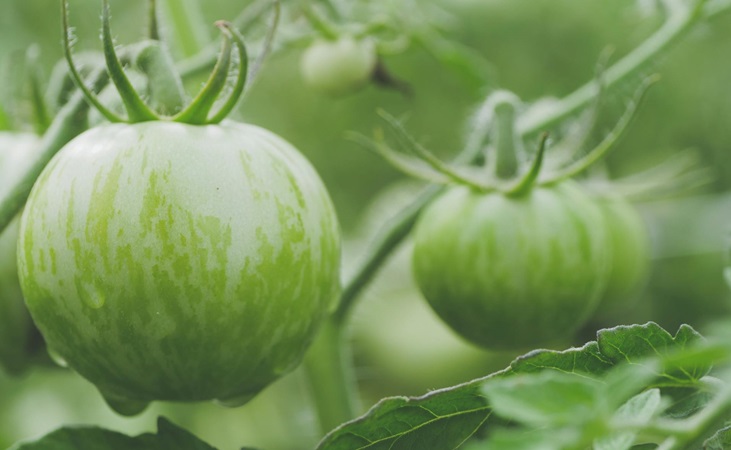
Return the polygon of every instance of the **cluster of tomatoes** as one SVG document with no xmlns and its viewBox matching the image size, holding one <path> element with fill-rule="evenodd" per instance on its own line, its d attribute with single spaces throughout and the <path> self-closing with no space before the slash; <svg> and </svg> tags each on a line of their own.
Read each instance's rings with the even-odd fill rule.
<svg viewBox="0 0 731 450">
<path fill-rule="evenodd" d="M 99 125 L 81 134 L 61 149 L 37 179 L 20 219 L 2 233 L 0 311 L 8 320 L 0 330 L 0 360 L 10 370 L 21 371 L 38 337 L 29 316 L 43 335 L 49 351 L 92 382 L 118 411 L 134 414 L 153 400 L 192 401 L 213 399 L 240 404 L 295 367 L 338 300 L 340 285 L 340 236 L 332 201 L 314 169 L 292 145 L 265 129 L 231 121 L 203 124 L 147 119 L 139 122 Z M 635 210 L 620 197 L 589 193 L 581 185 L 569 180 L 546 185 L 536 185 L 518 194 L 485 191 L 454 183 L 422 212 L 414 233 L 413 267 L 416 280 L 428 303 L 448 325 L 470 342 L 492 349 L 524 349 L 549 343 L 573 334 L 599 308 L 610 307 L 640 285 L 647 269 L 647 235 Z M 372 77 L 378 60 L 373 42 L 343 38 L 332 42 L 318 41 L 303 55 L 302 70 L 306 82 L 335 95 L 357 89 Z M 5 134 L 0 142 L 1 195 L 18 181 L 11 176 L 33 162 L 37 138 Z"/>
</svg>

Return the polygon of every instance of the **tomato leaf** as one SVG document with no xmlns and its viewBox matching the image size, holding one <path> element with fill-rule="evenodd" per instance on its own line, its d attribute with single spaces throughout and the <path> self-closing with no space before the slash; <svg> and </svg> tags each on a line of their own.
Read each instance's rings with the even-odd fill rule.
<svg viewBox="0 0 731 450">
<path fill-rule="evenodd" d="M 421 448 L 455 449 L 480 430 L 512 420 L 533 425 L 590 424 L 634 414 L 639 420 L 658 408 L 653 388 L 662 386 L 672 404 L 669 409 L 675 417 L 686 416 L 704 405 L 709 398 L 690 387 L 707 372 L 717 354 L 693 347 L 703 339 L 691 327 L 683 325 L 674 337 L 658 325 L 651 322 L 644 325 L 623 326 L 599 331 L 597 341 L 563 351 L 537 350 L 516 358 L 507 369 L 454 387 L 438 390 L 420 397 L 394 397 L 381 400 L 364 415 L 333 430 L 319 443 L 318 450 L 387 449 L 391 450 Z M 548 428 L 554 432 L 565 430 L 565 434 L 548 436 L 535 432 L 496 429 L 484 448 L 539 449 L 549 450 L 566 448 L 577 438 L 572 427 Z M 605 449 L 623 448 L 619 445 L 629 439 L 627 435 L 606 437 L 599 429 L 595 436 L 607 439 Z M 648 362 L 648 358 L 662 356 L 662 362 Z M 671 372 L 666 371 L 671 360 Z"/>
<path fill-rule="evenodd" d="M 483 392 L 487 397 L 495 413 L 506 419 L 537 427 L 583 423 L 588 417 L 592 417 L 602 391 L 602 385 L 600 380 L 576 374 L 553 371 L 546 371 L 535 374 L 520 374 L 510 377 L 490 379 L 483 384 Z"/>
<path fill-rule="evenodd" d="M 662 406 L 660 392 L 658 389 L 651 389 L 639 394 L 632 398 L 619 408 L 614 417 L 617 419 L 638 424 L 642 424 L 646 423 L 658 413 Z M 631 448 L 638 433 L 632 432 L 618 433 L 598 439 L 594 443 L 594 450 L 626 450 Z"/>
<path fill-rule="evenodd" d="M 34 442 L 17 444 L 11 450 L 163 450 L 216 450 L 215 448 L 203 442 L 187 431 L 173 424 L 161 416 L 158 420 L 158 434 L 147 433 L 132 437 L 117 432 L 95 427 L 64 427 L 53 432 Z"/>
<path fill-rule="evenodd" d="M 421 448 L 455 449 L 476 432 L 492 413 L 487 401 L 480 391 L 482 383 L 489 376 L 451 388 L 435 391 L 421 397 L 395 397 L 383 399 L 368 411 L 365 415 L 334 430 L 325 437 L 318 446 L 317 450 L 328 450 L 387 449 L 391 450 Z"/>
</svg>

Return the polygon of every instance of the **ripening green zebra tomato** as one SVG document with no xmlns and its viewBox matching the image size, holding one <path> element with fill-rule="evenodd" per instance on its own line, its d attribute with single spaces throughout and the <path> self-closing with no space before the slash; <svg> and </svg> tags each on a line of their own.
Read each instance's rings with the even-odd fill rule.
<svg viewBox="0 0 731 450">
<path fill-rule="evenodd" d="M 21 284 L 29 310 L 53 352 L 97 386 L 106 399 L 120 412 L 135 413 L 152 400 L 191 401 L 214 399 L 241 404 L 277 378 L 295 368 L 324 318 L 334 306 L 339 288 L 340 239 L 336 216 L 328 194 L 313 168 L 297 150 L 275 134 L 255 126 L 233 123 L 195 126 L 171 122 L 104 125 L 85 132 L 65 146 L 43 171 L 32 191 L 21 220 L 18 261 Z"/>
<path fill-rule="evenodd" d="M 14 219 L 0 235 L 0 365 L 11 374 L 21 373 L 44 352 L 43 342 L 29 315 L 23 300 L 17 272 L 16 253 L 19 219 Z M 28 133 L 0 132 L 0 199 L 4 196 L 19 179 L 22 173 L 33 163 L 38 147 L 39 137 Z"/>
<path fill-rule="evenodd" d="M 317 90 L 330 95 L 343 95 L 356 90 L 366 85 L 372 76 L 377 64 L 377 54 L 375 44 L 372 40 L 365 38 L 359 39 L 349 36 L 342 36 L 335 40 L 327 40 L 321 39 L 314 42 L 307 48 L 302 56 L 300 67 L 303 78 L 306 84 Z"/>
<path fill-rule="evenodd" d="M 598 206 L 571 180 L 548 187 L 535 186 L 527 194 L 512 197 L 497 193 L 478 192 L 465 186 L 451 187 L 422 213 L 416 226 L 413 259 L 413 269 L 418 286 L 433 309 L 456 332 L 473 343 L 491 349 L 523 349 L 550 344 L 554 340 L 570 336 L 593 312 L 607 283 L 611 254 L 604 217 Z"/>
</svg>

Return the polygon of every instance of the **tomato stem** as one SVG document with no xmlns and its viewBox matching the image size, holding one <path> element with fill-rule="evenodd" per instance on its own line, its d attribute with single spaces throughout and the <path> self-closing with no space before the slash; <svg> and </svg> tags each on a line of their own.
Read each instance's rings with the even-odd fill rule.
<svg viewBox="0 0 731 450">
<path fill-rule="evenodd" d="M 244 43 L 243 38 L 233 25 L 227 22 L 220 22 L 221 29 L 231 37 L 236 45 L 238 52 L 238 57 L 239 61 L 237 78 L 234 86 L 226 101 L 221 107 L 218 112 L 214 114 L 211 118 L 207 120 L 207 123 L 218 123 L 227 117 L 234 108 L 240 99 L 246 84 L 248 72 L 248 54 Z"/>
<path fill-rule="evenodd" d="M 345 330 L 342 324 L 329 317 L 325 322 L 305 357 L 305 368 L 308 376 L 317 415 L 319 420 L 320 429 L 322 436 L 340 425 L 355 418 L 360 409 L 356 383 L 352 368 L 352 358 L 345 336 Z"/>
<path fill-rule="evenodd" d="M 705 0 L 696 0 L 693 5 L 687 5 L 672 13 L 661 27 L 633 50 L 606 70 L 601 81 L 607 90 L 613 89 L 624 81 L 640 72 L 661 53 L 665 51 L 688 32 L 691 28 L 701 20 L 714 18 L 723 13 L 731 11 L 731 2 L 714 3 L 705 7 Z M 565 119 L 577 113 L 594 99 L 599 81 L 595 78 L 559 101 L 556 107 L 549 112 L 538 116 L 526 116 L 517 123 L 518 133 L 523 136 L 535 134 L 553 127 Z"/>
<path fill-rule="evenodd" d="M 538 150 L 529 169 L 518 181 L 513 188 L 509 189 L 506 193 L 506 195 L 519 196 L 527 194 L 534 185 L 539 176 L 543 161 L 548 137 L 548 133 L 544 133 L 540 139 Z"/>
<path fill-rule="evenodd" d="M 151 40 L 155 40 L 157 41 L 161 40 L 159 29 L 159 25 L 157 8 L 157 4 L 156 0 L 148 0 L 148 36 Z"/>
<path fill-rule="evenodd" d="M 615 147 L 619 140 L 624 134 L 631 123 L 648 89 L 659 79 L 656 75 L 646 79 L 644 83 L 640 86 L 635 95 L 615 126 L 596 147 L 583 157 L 575 162 L 555 173 L 545 180 L 545 183 L 553 183 L 570 178 L 580 173 L 588 168 L 606 155 L 609 151 Z"/>
<path fill-rule="evenodd" d="M 261 20 L 261 16 L 273 5 L 275 9 L 275 17 L 265 40 L 264 48 L 270 48 L 273 40 L 273 32 L 277 27 L 279 21 L 280 11 L 280 4 L 288 0 L 278 0 L 273 2 L 270 0 L 256 0 L 248 5 L 232 22 L 239 32 L 243 33 Z M 217 52 L 217 46 L 214 44 L 209 44 L 196 54 L 188 57 L 177 63 L 177 67 L 178 71 L 184 79 L 191 78 L 199 75 L 210 70 L 215 65 Z M 252 69 L 251 78 L 253 77 L 254 69 L 261 58 L 263 53 L 269 53 L 268 52 L 261 52 Z"/>
<path fill-rule="evenodd" d="M 172 118 L 174 121 L 193 124 L 202 124 L 207 122 L 207 117 L 216 100 L 226 84 L 232 53 L 232 46 L 230 33 L 224 32 L 224 39 L 218 61 L 205 85 L 189 105 L 177 115 Z M 222 22 L 218 22 L 216 25 L 223 30 Z"/>
<path fill-rule="evenodd" d="M 521 140 L 516 131 L 516 113 L 517 99 L 513 94 L 506 91 L 499 91 L 494 94 L 495 100 L 494 110 L 495 116 L 495 157 L 494 172 L 497 179 L 505 180 L 509 180 L 515 177 L 519 170 L 518 154 L 521 149 Z"/>
<path fill-rule="evenodd" d="M 111 33 L 110 22 L 110 11 L 109 0 L 103 0 L 102 27 L 102 39 L 105 59 L 111 80 L 117 88 L 126 109 L 129 122 L 138 122 L 156 120 L 160 120 L 159 116 L 146 105 L 130 82 L 125 73 L 116 51 Z"/>
<path fill-rule="evenodd" d="M 304 4 L 302 7 L 302 11 L 305 17 L 313 28 L 323 37 L 328 40 L 336 40 L 340 37 L 341 33 L 337 28 L 326 19 L 316 12 L 310 5 Z"/>
<path fill-rule="evenodd" d="M 86 86 L 83 78 L 78 70 L 71 54 L 72 40 L 68 17 L 68 0 L 61 0 L 62 10 L 62 17 L 64 36 L 63 40 L 64 44 L 64 53 L 72 79 L 76 85 L 84 95 L 87 101 L 93 105 L 106 119 L 113 123 L 118 122 L 124 122 L 124 119 L 112 111 L 102 104 L 94 92 Z"/>
</svg>

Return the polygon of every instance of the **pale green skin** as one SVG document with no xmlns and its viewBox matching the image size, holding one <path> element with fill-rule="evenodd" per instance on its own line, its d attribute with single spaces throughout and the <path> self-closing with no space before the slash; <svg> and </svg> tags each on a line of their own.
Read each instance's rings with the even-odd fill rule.
<svg viewBox="0 0 731 450">
<path fill-rule="evenodd" d="M 24 303 L 18 278 L 16 260 L 16 251 L 19 221 L 16 217 L 0 235 L 0 364 L 8 373 L 17 374 L 25 370 L 37 357 L 37 353 L 43 352 L 43 346 Z M 22 174 L 32 163 L 38 148 L 39 138 L 33 134 L 25 133 L 0 132 L 0 198 L 4 197 L 19 179 Z"/>
<path fill-rule="evenodd" d="M 596 307 L 607 281 L 611 255 L 602 212 L 571 180 L 552 187 L 535 187 L 526 196 L 508 197 L 499 193 L 480 193 L 463 186 L 452 187 L 425 210 L 416 225 L 413 259 L 413 269 L 418 286 L 436 313 L 461 336 L 482 347 L 493 349 L 525 349 L 548 345 L 558 339 L 568 337 L 583 324 Z"/>
<path fill-rule="evenodd" d="M 368 39 L 356 39 L 349 36 L 342 36 L 335 40 L 328 40 L 320 39 L 311 44 L 303 54 L 300 66 L 302 75 L 306 84 L 317 90 L 334 96 L 347 94 L 360 88 L 367 84 L 374 72 L 377 62 L 377 56 L 374 42 Z"/>
<path fill-rule="evenodd" d="M 23 291 L 31 314 L 52 349 L 74 369 L 95 384 L 112 405 L 155 400 L 192 401 L 214 399 L 243 402 L 298 364 L 324 317 L 333 308 L 339 289 L 340 238 L 335 212 L 323 184 L 310 164 L 288 142 L 257 126 L 229 123 L 204 127 L 164 122 L 146 123 L 109 125 L 89 130 L 70 142 L 48 165 L 34 187 L 21 220 L 18 264 Z"/>
<path fill-rule="evenodd" d="M 604 214 L 612 247 L 612 262 L 609 280 L 598 309 L 597 314 L 619 313 L 630 308 L 633 302 L 638 299 L 638 294 L 644 286 L 648 276 L 650 267 L 650 250 L 649 233 L 645 224 L 634 206 L 618 195 L 604 195 L 596 199 Z"/>
</svg>

